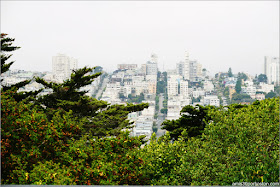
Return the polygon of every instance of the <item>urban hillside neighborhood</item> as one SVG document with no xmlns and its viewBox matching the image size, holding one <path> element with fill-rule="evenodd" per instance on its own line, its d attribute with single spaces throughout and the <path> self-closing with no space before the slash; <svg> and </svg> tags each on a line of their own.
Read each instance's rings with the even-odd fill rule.
<svg viewBox="0 0 280 187">
<path fill-rule="evenodd" d="M 117 64 L 114 72 L 109 74 L 103 71 L 102 66 L 97 66 L 90 74 L 92 75 L 102 71 L 102 75 L 97 77 L 91 84 L 81 88 L 81 91 L 87 91 L 86 95 L 109 103 L 112 105 L 130 103 L 136 104 L 141 103 L 148 103 L 149 107 L 144 110 L 130 113 L 127 117 L 135 124 L 130 135 L 135 136 L 145 135 L 148 140 L 154 131 L 158 137 L 162 136 L 165 132 L 161 125 L 165 120 L 175 120 L 180 118 L 180 112 L 184 106 L 190 105 L 213 106 L 217 107 L 229 105 L 233 103 L 248 104 L 252 103 L 257 100 L 279 96 L 280 92 L 280 64 L 279 57 L 264 57 L 264 73 L 257 75 L 252 75 L 242 72 L 232 72 L 230 66 L 227 72 L 216 72 L 215 76 L 211 76 L 209 71 L 202 66 L 198 60 L 193 60 L 187 51 L 183 60 L 176 64 L 176 69 L 172 69 L 162 72 L 158 71 L 158 58 L 156 54 L 152 54 L 146 63 L 140 65 L 134 64 Z M 78 60 L 63 54 L 58 54 L 52 58 L 52 72 L 34 72 L 22 70 L 10 70 L 2 74 L 3 81 L 2 85 L 11 85 L 26 80 L 31 80 L 35 77 L 39 77 L 49 82 L 54 82 L 61 83 L 65 80 L 70 78 L 72 71 L 78 70 Z M 20 88 L 19 91 L 36 91 L 45 87 L 35 81 L 31 81 L 31 83 Z M 51 93 L 51 89 L 45 89 L 38 95 L 45 95 Z"/>
<path fill-rule="evenodd" d="M 1 1 L 1 74 L 0 83 L 1 97 L 1 171 L 0 186 L 5 187 L 39 185 L 64 185 L 117 186 L 121 185 L 152 186 L 280 186 L 280 114 L 280 71 L 279 36 L 279 9 L 280 1 L 77 1 Z"/>
<path fill-rule="evenodd" d="M 14 40 L 2 32 L 1 37 L 1 184 L 70 185 L 213 185 L 237 185 L 250 184 L 279 185 L 279 58 L 265 57 L 264 73 L 253 77 L 243 72 L 232 72 L 230 66 L 227 72 L 216 73 L 214 77 L 196 60 L 191 60 L 187 51 L 183 61 L 178 63 L 176 69 L 159 72 L 157 54 L 152 54 L 150 59 L 139 67 L 135 64 L 118 64 L 114 73 L 106 73 L 101 66 L 78 68 L 78 60 L 63 54 L 59 54 L 53 57 L 52 64 L 53 68 L 52 72 L 32 72 L 21 70 L 11 70 L 10 52 L 21 48 L 12 45 Z"/>
</svg>

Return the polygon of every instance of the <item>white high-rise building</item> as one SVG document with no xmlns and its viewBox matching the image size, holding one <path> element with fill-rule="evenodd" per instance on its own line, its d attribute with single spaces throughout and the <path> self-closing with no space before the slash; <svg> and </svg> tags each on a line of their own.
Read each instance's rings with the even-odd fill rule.
<svg viewBox="0 0 280 187">
<path fill-rule="evenodd" d="M 198 77 L 202 77 L 202 64 L 198 63 L 197 64 L 197 69 L 196 76 Z"/>
<path fill-rule="evenodd" d="M 179 89 L 180 79 L 182 79 L 180 75 L 168 75 L 167 88 L 168 97 L 169 96 L 174 96 L 179 94 Z"/>
<path fill-rule="evenodd" d="M 190 80 L 193 81 L 194 81 L 196 77 L 202 77 L 202 66 L 201 64 L 196 61 L 198 60 L 192 60 L 191 62 L 190 60 L 189 66 L 189 70 Z"/>
<path fill-rule="evenodd" d="M 72 71 L 73 70 L 77 69 L 77 59 L 73 58 L 71 58 L 63 54 L 57 54 L 57 55 L 52 57 L 52 72 L 54 76 L 54 77 L 58 82 L 62 82 L 66 79 L 70 78 Z"/>
<path fill-rule="evenodd" d="M 189 80 L 190 78 L 190 71 L 189 70 L 190 66 L 189 53 L 187 52 L 185 52 L 185 59 L 184 63 L 183 67 L 184 65 L 183 70 L 183 76 L 185 80 Z"/>
<path fill-rule="evenodd" d="M 146 63 L 146 75 L 157 75 L 158 70 L 157 65 L 157 56 L 154 54 L 151 55 L 151 60 Z"/>
<path fill-rule="evenodd" d="M 156 54 L 152 53 L 151 56 L 151 62 L 154 63 L 158 63 L 158 56 Z"/>
<path fill-rule="evenodd" d="M 171 96 L 178 95 L 178 80 L 170 79 L 172 80 L 168 80 L 167 86 L 167 90 L 168 96 Z"/>
<path fill-rule="evenodd" d="M 72 72 L 72 71 L 78 69 L 78 60 L 72 57 L 70 59 L 70 76 Z"/>
<path fill-rule="evenodd" d="M 184 67 L 184 63 L 185 62 L 181 61 L 180 62 L 176 64 L 176 70 L 177 74 L 181 75 L 182 77 L 183 75 Z"/>
<path fill-rule="evenodd" d="M 189 57 L 189 53 L 187 52 L 185 52 L 185 60 L 180 62 L 176 64 L 176 70 L 177 74 L 181 75 L 185 78 L 183 79 L 186 80 L 195 81 L 195 78 L 200 77 L 202 77 L 202 65 L 195 60 L 190 60 Z"/>
<path fill-rule="evenodd" d="M 265 56 L 264 69 L 264 73 L 266 74 L 267 78 L 268 84 L 280 85 L 280 62 L 279 57 L 271 57 Z"/>
<path fill-rule="evenodd" d="M 188 93 L 189 95 L 188 90 L 188 81 L 180 80 L 180 95 L 184 97 L 184 98 L 188 98 Z"/>
</svg>

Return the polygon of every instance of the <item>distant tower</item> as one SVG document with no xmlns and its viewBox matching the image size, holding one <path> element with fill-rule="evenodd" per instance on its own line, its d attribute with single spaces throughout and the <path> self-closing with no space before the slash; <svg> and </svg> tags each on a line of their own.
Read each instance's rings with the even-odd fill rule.
<svg viewBox="0 0 280 187">
<path fill-rule="evenodd" d="M 158 56 L 156 54 L 152 53 L 151 56 L 151 62 L 153 63 L 157 63 L 158 61 Z"/>
<path fill-rule="evenodd" d="M 280 85 L 280 62 L 279 57 L 269 57 L 265 56 L 264 63 L 264 73 L 266 74 L 267 78 L 268 84 L 270 84 L 274 83 L 274 85 Z"/>
<path fill-rule="evenodd" d="M 184 65 L 183 70 L 183 75 L 185 80 L 189 80 L 190 78 L 189 66 L 190 66 L 189 56 L 189 52 L 187 50 L 185 53 L 185 58 L 184 63 L 183 67 Z"/>
<path fill-rule="evenodd" d="M 72 70 L 78 69 L 77 68 L 77 59 L 71 58 L 63 54 L 57 54 L 57 55 L 52 57 L 52 72 L 55 78 L 58 82 L 62 82 L 67 79 L 69 79 L 72 72 Z"/>
<path fill-rule="evenodd" d="M 157 56 L 156 54 L 152 54 L 151 56 L 151 60 L 146 63 L 146 75 L 157 75 L 158 70 L 157 65 Z"/>
<path fill-rule="evenodd" d="M 185 53 L 185 60 L 189 60 L 189 52 L 187 50 Z"/>
<path fill-rule="evenodd" d="M 176 64 L 176 70 L 177 74 L 181 75 L 182 77 L 184 73 L 184 63 L 185 62 L 181 61 L 180 62 Z"/>
</svg>

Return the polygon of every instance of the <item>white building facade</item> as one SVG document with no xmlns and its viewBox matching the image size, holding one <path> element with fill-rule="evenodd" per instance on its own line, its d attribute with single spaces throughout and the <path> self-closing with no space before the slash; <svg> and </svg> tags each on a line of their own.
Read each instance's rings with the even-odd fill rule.
<svg viewBox="0 0 280 187">
<path fill-rule="evenodd" d="M 271 57 L 265 56 L 264 63 L 264 73 L 266 74 L 267 78 L 268 85 L 269 84 L 280 85 L 280 64 L 279 57 Z"/>
<path fill-rule="evenodd" d="M 78 65 L 78 63 L 77 59 L 70 57 L 67 56 L 63 54 L 57 54 L 57 55 L 52 57 L 52 72 L 54 76 L 54 77 L 57 81 L 58 82 L 62 82 L 65 80 L 70 78 L 72 71 L 73 70 L 77 69 Z"/>
</svg>

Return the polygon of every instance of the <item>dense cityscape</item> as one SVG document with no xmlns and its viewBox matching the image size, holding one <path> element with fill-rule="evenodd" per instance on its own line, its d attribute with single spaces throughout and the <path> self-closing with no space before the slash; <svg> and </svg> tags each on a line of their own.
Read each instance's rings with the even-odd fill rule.
<svg viewBox="0 0 280 187">
<path fill-rule="evenodd" d="M 101 185 L 194 186 L 280 186 L 279 137 L 280 64 L 279 53 L 279 1 L 1 1 L 1 145 L 1 187 L 11 187 L 18 185 L 84 185 L 97 186 Z"/>
<path fill-rule="evenodd" d="M 156 54 L 151 54 L 150 59 L 139 67 L 137 64 L 117 64 L 114 72 L 109 74 L 103 71 L 101 66 L 97 66 L 91 74 L 102 72 L 102 75 L 96 78 L 91 84 L 81 88 L 89 96 L 109 103 L 112 105 L 117 104 L 136 103 L 148 103 L 149 107 L 141 111 L 129 113 L 128 118 L 134 123 L 134 127 L 131 132 L 131 136 L 136 136 L 145 135 L 148 141 L 154 131 L 157 135 L 157 137 L 162 136 L 165 132 L 161 125 L 164 120 L 175 120 L 180 118 L 180 112 L 184 106 L 190 105 L 194 107 L 197 105 L 206 106 L 208 105 L 217 107 L 226 106 L 233 103 L 248 104 L 252 103 L 257 100 L 279 96 L 280 92 L 280 64 L 279 57 L 264 57 L 264 65 L 263 74 L 253 76 L 242 72 L 232 72 L 231 68 L 226 72 L 217 72 L 213 78 L 209 71 L 202 66 L 198 60 L 192 60 L 188 52 L 186 52 L 183 60 L 176 64 L 176 69 L 167 70 L 163 72 L 158 71 L 158 58 Z M 70 78 L 72 71 L 78 69 L 78 60 L 63 54 L 58 54 L 52 58 L 52 72 L 35 72 L 20 70 L 9 70 L 2 75 L 3 79 L 3 85 L 11 85 L 26 80 L 31 80 L 35 77 L 39 77 L 49 82 L 61 83 L 65 80 Z M 19 91 L 35 91 L 43 88 L 42 85 L 33 80 L 31 83 L 19 89 Z M 39 95 L 51 94 L 51 89 L 44 89 Z"/>
<path fill-rule="evenodd" d="M 14 40 L 2 32 L 1 37 L 1 184 L 70 185 L 173 185 L 241 185 L 246 184 L 279 185 L 279 140 L 279 57 L 264 57 L 264 73 L 253 77 L 243 72 L 234 73 L 230 67 L 227 72 L 217 72 L 214 77 L 196 60 L 191 60 L 189 53 L 185 53 L 184 60 L 179 62 L 174 70 L 158 71 L 158 58 L 155 53 L 140 67 L 136 64 L 117 64 L 117 69 L 112 73 L 106 73 L 101 66 L 78 68 L 78 59 L 61 54 L 52 57 L 53 72 L 32 72 L 21 70 L 10 70 L 15 61 L 10 61 L 11 53 L 21 47 L 12 45 Z"/>
</svg>

